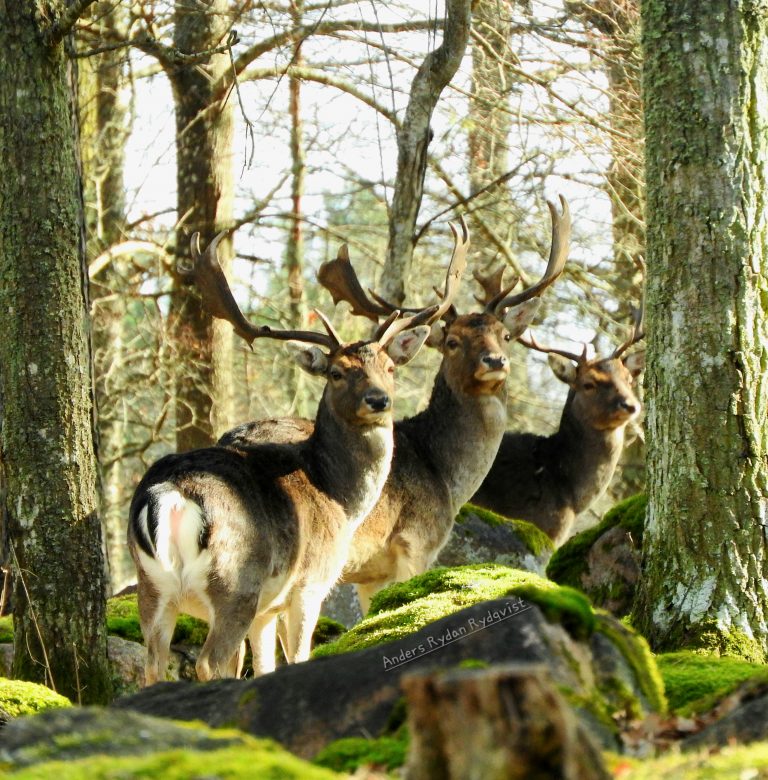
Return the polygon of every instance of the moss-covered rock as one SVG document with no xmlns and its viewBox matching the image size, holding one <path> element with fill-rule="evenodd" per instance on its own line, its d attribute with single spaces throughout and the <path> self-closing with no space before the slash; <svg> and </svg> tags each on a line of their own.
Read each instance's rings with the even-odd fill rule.
<svg viewBox="0 0 768 780">
<path fill-rule="evenodd" d="M 554 553 L 547 567 L 547 576 L 559 584 L 571 586 L 585 592 L 596 606 L 603 607 L 616 616 L 626 615 L 630 610 L 640 569 L 640 554 L 647 500 L 646 494 L 640 494 L 622 501 L 607 512 L 599 524 L 572 537 Z"/>
<path fill-rule="evenodd" d="M 18 717 L 35 714 L 49 709 L 71 707 L 71 703 L 68 699 L 41 685 L 24 681 L 0 678 L 0 708 L 13 717 Z"/>
<path fill-rule="evenodd" d="M 186 780 L 191 777 L 264 778 L 307 780 L 331 780 L 335 773 L 302 761 L 268 740 L 257 739 L 233 730 L 212 730 L 200 724 L 183 724 L 115 710 L 84 708 L 55 712 L 14 721 L 6 727 L 0 747 L 0 768 L 19 778 L 60 778 L 64 780 L 92 780 L 96 778 L 141 777 Z"/>
<path fill-rule="evenodd" d="M 749 680 L 768 682 L 768 665 L 747 662 L 741 658 L 717 656 L 689 651 L 680 651 L 657 655 L 656 662 L 664 682 L 670 709 L 685 715 L 706 712 L 740 685 Z"/>
<path fill-rule="evenodd" d="M 666 706 L 662 681 L 646 642 L 629 628 L 602 611 L 595 611 L 587 598 L 574 589 L 557 585 L 534 574 L 492 564 L 446 569 L 434 569 L 403 583 L 393 584 L 373 597 L 368 617 L 336 641 L 316 650 L 315 657 L 321 657 L 363 649 L 396 639 L 401 639 L 437 620 L 473 604 L 509 596 L 516 596 L 539 607 L 548 621 L 563 628 L 577 644 L 572 648 L 573 658 L 566 657 L 569 651 L 563 645 L 560 650 L 582 684 L 575 687 L 566 686 L 572 704 L 588 709 L 601 725 L 609 729 L 615 728 L 614 714 L 620 709 L 630 719 L 650 709 L 663 712 Z M 592 669 L 585 673 L 583 656 L 586 651 L 594 661 Z"/>
<path fill-rule="evenodd" d="M 554 549 L 552 542 L 542 531 L 532 524 L 525 521 L 506 518 L 491 511 L 467 503 L 460 511 L 448 541 L 437 558 L 437 564 L 449 567 L 481 563 L 496 563 L 542 574 Z"/>
</svg>

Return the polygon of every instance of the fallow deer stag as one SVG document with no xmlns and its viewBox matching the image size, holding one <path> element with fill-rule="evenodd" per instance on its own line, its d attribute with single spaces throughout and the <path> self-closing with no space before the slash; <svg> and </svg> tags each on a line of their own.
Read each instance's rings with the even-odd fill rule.
<svg viewBox="0 0 768 780">
<path fill-rule="evenodd" d="M 406 363 L 416 354 L 430 331 L 425 324 L 436 307 L 403 319 L 391 315 L 370 340 L 344 345 L 329 322 L 318 312 L 326 332 L 278 330 L 252 325 L 237 307 L 215 253 L 221 233 L 201 256 L 197 233 L 192 241 L 193 268 L 190 273 L 212 315 L 231 321 L 237 333 L 250 344 L 256 337 L 298 341 L 309 345 L 297 354 L 299 365 L 311 374 L 327 378 L 313 434 L 300 444 L 262 444 L 241 449 L 218 446 L 164 457 L 151 466 L 136 489 L 130 508 L 128 543 L 138 574 L 138 608 L 147 648 L 146 684 L 163 678 L 177 614 L 183 611 L 208 621 L 210 630 L 196 665 L 198 679 L 238 675 L 245 635 L 250 639 L 256 674 L 273 670 L 277 613 L 284 610 L 290 617 L 286 651 L 289 661 L 306 660 L 321 602 L 342 571 L 352 533 L 377 501 L 389 470 L 393 446 L 392 397 L 394 389 L 394 366 Z"/>
<path fill-rule="evenodd" d="M 643 337 L 641 305 L 628 339 L 607 358 L 587 359 L 586 345 L 581 355 L 540 345 L 534 341 L 518 340 L 529 347 L 548 354 L 548 361 L 555 375 L 568 386 L 569 390 L 557 432 L 549 436 L 510 431 L 504 435 L 493 465 L 480 488 L 471 498 L 471 502 L 508 517 L 529 521 L 541 529 L 559 546 L 568 536 L 576 516 L 596 501 L 608 487 L 623 449 L 627 423 L 638 415 L 641 405 L 633 388 L 633 381 L 644 369 L 644 351 L 622 357 L 626 351 Z"/>
<path fill-rule="evenodd" d="M 388 583 L 407 579 L 428 569 L 449 537 L 458 509 L 476 490 L 491 465 L 506 426 L 505 383 L 509 370 L 507 351 L 510 342 L 523 333 L 538 309 L 540 295 L 562 272 L 569 248 L 570 216 L 566 201 L 561 198 L 563 211 L 548 203 L 553 222 L 551 251 L 546 269 L 539 281 L 520 293 L 511 294 L 511 286 L 499 291 L 488 300 L 483 311 L 459 315 L 452 304 L 453 294 L 446 287 L 439 313 L 445 323 L 434 322 L 428 344 L 440 350 L 443 356 L 427 408 L 414 417 L 395 422 L 395 451 L 391 471 L 379 501 L 354 536 L 341 581 L 356 584 L 363 611 L 367 611 L 371 596 Z M 347 300 L 355 313 L 377 320 L 394 308 L 373 293 L 375 301 L 370 300 L 361 287 L 345 254 L 323 267 L 317 277 L 331 292 L 335 301 Z M 243 425 L 224 435 L 223 442 L 234 443 L 261 440 L 280 434 L 290 438 L 301 437 L 311 430 L 310 422 L 266 421 Z M 465 226 L 461 250 L 466 256 L 469 236 Z"/>
</svg>

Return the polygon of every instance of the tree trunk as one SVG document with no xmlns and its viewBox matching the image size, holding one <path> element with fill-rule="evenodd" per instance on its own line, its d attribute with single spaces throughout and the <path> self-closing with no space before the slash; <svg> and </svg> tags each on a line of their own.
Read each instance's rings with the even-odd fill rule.
<svg viewBox="0 0 768 780">
<path fill-rule="evenodd" d="M 214 99 L 215 86 L 229 65 L 227 54 L 213 54 L 206 63 L 172 65 L 169 73 L 174 92 L 176 124 L 177 181 L 177 212 L 180 225 L 177 231 L 177 256 L 180 263 L 190 263 L 189 241 L 192 234 L 199 230 L 203 247 L 221 230 L 232 223 L 233 193 L 232 149 L 233 131 L 232 100 L 222 105 Z M 230 324 L 212 318 L 202 307 L 199 298 L 188 285 L 176 281 L 172 298 L 171 327 L 177 354 L 176 409 L 177 449 L 181 451 L 207 446 L 232 425 L 232 333 Z M 230 28 L 227 0 L 214 0 L 210 4 L 198 5 L 178 0 L 175 12 L 174 43 L 179 51 L 187 53 L 202 52 L 224 43 Z M 219 243 L 218 256 L 226 272 L 231 264 L 232 244 L 228 238 Z"/>
<path fill-rule="evenodd" d="M 405 299 L 405 281 L 410 275 L 414 245 L 415 227 L 420 206 L 427 163 L 428 147 L 431 137 L 430 119 L 441 93 L 458 69 L 468 44 L 472 4 L 467 0 L 446 0 L 446 19 L 442 45 L 427 55 L 412 82 L 409 101 L 403 121 L 398 131 L 398 159 L 396 179 L 390 216 L 389 244 L 381 285 L 382 296 L 398 305 Z"/>
<path fill-rule="evenodd" d="M 291 120 L 290 150 L 292 163 L 291 182 L 292 220 L 286 252 L 286 263 L 289 299 L 289 328 L 298 330 L 305 329 L 304 282 L 303 276 L 304 262 L 303 210 L 302 201 L 305 186 L 306 168 L 301 107 L 301 79 L 291 76 L 289 80 L 289 113 Z M 313 412 L 305 391 L 305 373 L 296 363 L 292 362 L 287 368 L 289 372 L 288 385 L 289 395 L 292 399 L 290 413 L 303 417 L 311 417 Z M 304 8 L 302 0 L 291 3 L 291 15 L 294 26 L 298 29 L 302 25 Z M 294 49 L 293 63 L 300 68 L 304 63 L 301 48 L 304 39 L 300 38 Z"/>
<path fill-rule="evenodd" d="M 509 171 L 509 137 L 511 125 L 508 95 L 515 78 L 511 65 L 513 56 L 510 45 L 514 0 L 481 0 L 473 6 L 472 41 L 472 94 L 469 103 L 469 132 L 468 137 L 470 193 L 475 196 L 471 208 L 483 215 L 477 230 L 473 226 L 472 249 L 479 270 L 488 273 L 507 262 L 499 256 L 499 242 L 509 245 L 512 239 L 515 210 L 507 182 L 500 179 Z M 515 353 L 510 364 L 510 374 L 506 384 L 511 388 L 507 403 L 508 418 L 516 420 L 515 425 L 521 427 L 526 404 L 519 403 L 529 384 L 526 359 L 522 350 Z"/>
<path fill-rule="evenodd" d="M 47 44 L 37 1 L 19 0 L 0 4 L 0 156 L 4 167 L 0 182 L 0 309 L 3 313 L 4 333 L 0 341 L 1 455 L 6 481 L 6 505 L 14 579 L 14 676 L 47 683 L 63 694 L 84 703 L 107 702 L 111 693 L 105 626 L 106 581 L 96 492 L 97 472 L 94 442 L 91 362 L 83 233 L 83 216 L 73 104 L 73 82 L 62 44 Z M 48 8 L 53 15 L 60 6 Z"/>
<path fill-rule="evenodd" d="M 764 422 L 768 387 L 768 274 L 765 194 L 768 153 L 768 17 L 764 3 L 713 1 L 704 15 L 693 0 L 643 0 L 644 95 L 647 135 L 649 368 L 646 379 L 647 398 L 649 505 L 644 542 L 643 576 L 635 608 L 635 625 L 656 648 L 703 647 L 761 660 L 768 658 L 766 526 L 768 503 L 768 428 Z"/>
<path fill-rule="evenodd" d="M 407 702 L 410 748 L 405 775 L 410 780 L 548 780 L 555 778 L 566 780 L 607 780 L 610 776 L 603 765 L 600 753 L 552 684 L 546 667 L 529 664 L 498 666 L 482 670 L 416 673 L 405 677 L 402 682 Z"/>
<path fill-rule="evenodd" d="M 131 291 L 123 286 L 127 275 L 123 260 L 116 257 L 91 283 L 90 291 L 93 302 L 93 335 L 95 382 L 102 481 L 102 517 L 112 590 L 120 589 L 136 575 L 125 544 L 126 493 L 129 482 L 122 455 L 126 430 L 123 395 L 113 392 L 110 379 L 125 363 L 126 304 Z M 102 252 L 122 240 L 125 225 L 124 146 L 127 137 L 126 112 L 119 96 L 124 83 L 125 50 L 114 50 L 81 60 L 79 71 L 79 101 L 87 238 L 87 258 L 89 263 Z M 116 39 L 120 37 L 119 11 L 109 1 L 95 3 L 89 25 L 99 29 L 105 39 Z"/>
</svg>

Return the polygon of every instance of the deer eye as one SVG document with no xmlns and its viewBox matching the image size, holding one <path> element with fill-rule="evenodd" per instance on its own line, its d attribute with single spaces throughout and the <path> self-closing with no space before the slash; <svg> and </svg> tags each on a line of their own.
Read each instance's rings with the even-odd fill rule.
<svg viewBox="0 0 768 780">
<path fill-rule="evenodd" d="M 505 342 L 510 342 L 512 339 L 511 333 L 507 332 L 505 332 L 503 336 Z"/>
<path fill-rule="evenodd" d="M 584 382 L 582 386 L 584 390 L 590 391 L 595 389 L 597 385 L 593 382 L 586 381 L 588 382 Z"/>
<path fill-rule="evenodd" d="M 457 348 L 458 348 L 459 344 L 458 340 L 455 338 L 449 338 L 446 342 L 446 347 L 449 349 L 453 350 Z"/>
<path fill-rule="evenodd" d="M 389 365 L 387 368 L 387 372 L 390 374 L 394 374 L 395 370 L 395 369 L 394 365 Z"/>
<path fill-rule="evenodd" d="M 338 381 L 343 378 L 343 374 L 341 370 L 336 367 L 332 367 L 329 372 L 330 376 L 334 381 Z"/>
</svg>

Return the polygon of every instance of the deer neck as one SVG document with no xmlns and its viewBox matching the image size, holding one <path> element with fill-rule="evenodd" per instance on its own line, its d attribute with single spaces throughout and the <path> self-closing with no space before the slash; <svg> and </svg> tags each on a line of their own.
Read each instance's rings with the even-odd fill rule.
<svg viewBox="0 0 768 780">
<path fill-rule="evenodd" d="M 351 425 L 332 414 L 324 401 L 319 406 L 314 431 L 306 443 L 310 473 L 316 486 L 339 504 L 346 515 L 348 526 L 353 529 L 359 526 L 377 502 L 389 473 L 393 451 L 393 426 L 363 426 Z"/>
<path fill-rule="evenodd" d="M 503 386 L 496 395 L 472 396 L 452 391 L 442 373 L 438 373 L 427 408 L 415 417 L 397 423 L 414 443 L 447 485 L 455 513 L 473 495 L 484 479 L 494 460 L 506 426 L 505 391 Z"/>
<path fill-rule="evenodd" d="M 554 437 L 557 444 L 556 448 L 562 467 L 561 472 L 565 479 L 565 488 L 570 494 L 572 507 L 575 513 L 583 511 L 606 490 L 614 473 L 623 448 L 625 431 L 625 426 L 607 430 L 599 430 L 585 424 L 573 410 L 573 391 L 570 391 L 561 418 L 560 428 Z"/>
</svg>

